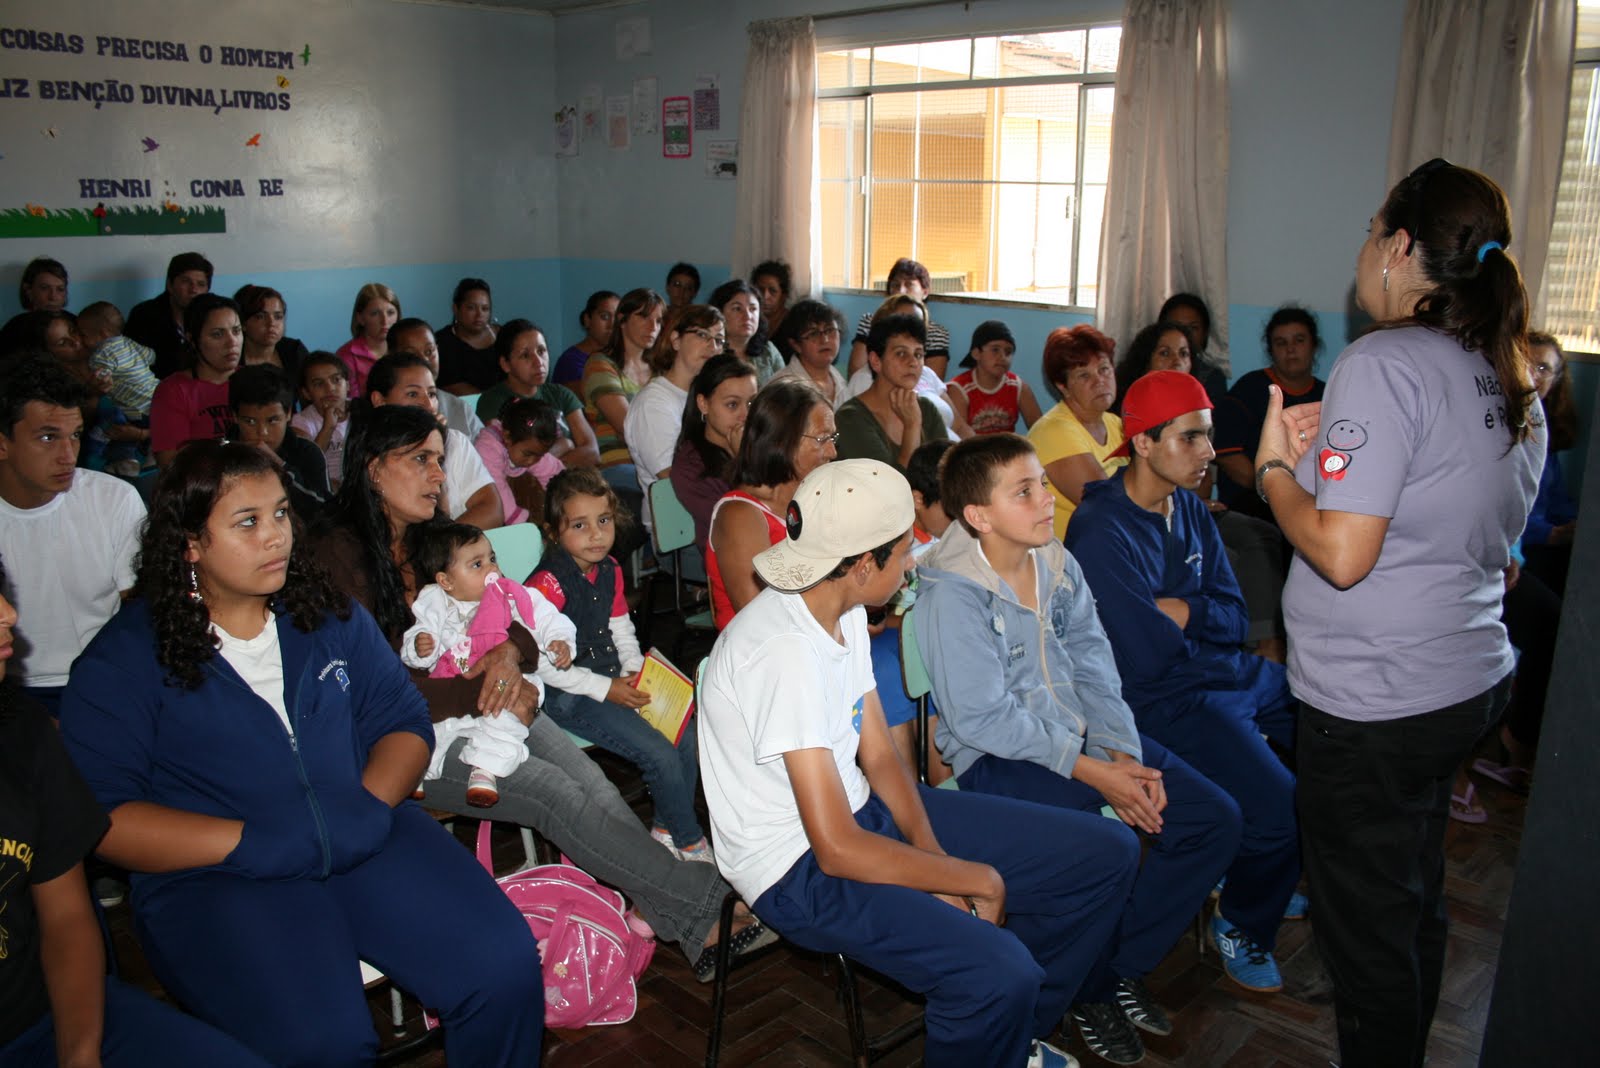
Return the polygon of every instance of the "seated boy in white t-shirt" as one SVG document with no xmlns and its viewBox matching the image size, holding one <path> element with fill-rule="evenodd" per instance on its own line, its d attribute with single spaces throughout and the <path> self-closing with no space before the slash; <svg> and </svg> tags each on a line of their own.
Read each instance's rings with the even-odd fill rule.
<svg viewBox="0 0 1600 1068">
<path fill-rule="evenodd" d="M 1111 822 L 1088 829 L 1059 810 L 1008 799 L 930 790 L 915 783 L 889 740 L 872 672 L 864 607 L 888 601 L 910 566 L 913 507 L 909 484 L 895 469 L 875 460 L 825 464 L 801 483 L 787 512 L 788 538 L 755 557 L 756 571 L 768 586 L 733 619 L 712 650 L 701 689 L 701 764 L 719 868 L 762 920 L 798 946 L 820 952 L 840 952 L 926 996 L 927 1065 L 1067 1066 L 1074 1060 L 1041 1040 L 1055 1032 L 1078 987 L 1113 933 L 1138 861 L 1138 843 Z"/>
</svg>

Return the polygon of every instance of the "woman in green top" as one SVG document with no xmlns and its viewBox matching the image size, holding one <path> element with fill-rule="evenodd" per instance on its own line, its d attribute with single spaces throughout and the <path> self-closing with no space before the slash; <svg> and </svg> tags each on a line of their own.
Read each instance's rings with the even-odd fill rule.
<svg viewBox="0 0 1600 1068">
<path fill-rule="evenodd" d="M 549 452 L 569 467 L 594 466 L 601 460 L 595 434 L 584 414 L 582 403 L 570 389 L 546 381 L 551 360 L 543 331 L 528 319 L 510 320 L 499 329 L 493 348 L 505 378 L 485 391 L 478 400 L 476 413 L 485 426 L 496 419 L 507 403 L 519 397 L 535 399 L 555 409 L 563 419 L 564 432 Z"/>
<path fill-rule="evenodd" d="M 601 352 L 591 357 L 585 366 L 582 379 L 582 393 L 586 414 L 597 435 L 601 466 L 608 468 L 631 464 L 623 429 L 631 399 L 652 377 L 646 355 L 660 333 L 665 304 L 662 298 L 652 290 L 640 288 L 626 293 L 618 304 L 611 341 Z"/>
<path fill-rule="evenodd" d="M 938 409 L 928 400 L 915 392 L 925 361 L 925 322 L 916 315 L 897 314 L 875 318 L 867 341 L 868 363 L 873 379 L 870 387 L 841 406 L 835 415 L 838 432 L 837 450 L 840 459 L 872 458 L 895 466 L 903 471 L 916 449 L 925 442 L 948 439 L 948 431 Z"/>
</svg>

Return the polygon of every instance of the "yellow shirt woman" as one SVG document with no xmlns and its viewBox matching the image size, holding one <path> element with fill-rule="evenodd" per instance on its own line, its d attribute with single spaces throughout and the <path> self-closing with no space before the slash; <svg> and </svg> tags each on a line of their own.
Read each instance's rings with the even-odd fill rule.
<svg viewBox="0 0 1600 1068">
<path fill-rule="evenodd" d="M 1091 455 L 1108 478 L 1127 463 L 1125 455 L 1113 458 L 1109 455 L 1125 441 L 1120 417 L 1107 412 L 1102 415 L 1106 432 L 1106 443 L 1099 443 L 1064 401 L 1058 403 L 1041 417 L 1027 433 L 1045 467 L 1065 458 L 1086 454 Z M 1051 490 L 1055 503 L 1054 531 L 1058 539 L 1063 538 L 1077 505 L 1052 483 Z"/>
</svg>

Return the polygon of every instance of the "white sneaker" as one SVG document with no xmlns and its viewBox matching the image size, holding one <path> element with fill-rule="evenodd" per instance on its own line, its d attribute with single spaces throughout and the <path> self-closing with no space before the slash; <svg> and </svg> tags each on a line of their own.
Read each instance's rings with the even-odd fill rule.
<svg viewBox="0 0 1600 1068">
<path fill-rule="evenodd" d="M 1043 1041 L 1035 1041 L 1032 1046 L 1026 1068 L 1080 1068 L 1079 1063 L 1073 1056 Z"/>
<path fill-rule="evenodd" d="M 650 837 L 662 845 L 678 860 L 685 859 L 683 854 L 676 846 L 669 832 L 659 827 L 653 827 L 650 832 Z"/>
<path fill-rule="evenodd" d="M 686 850 L 680 849 L 676 850 L 680 858 L 685 861 L 714 864 L 714 854 L 711 846 L 708 841 L 704 846 L 696 850 Z"/>
</svg>

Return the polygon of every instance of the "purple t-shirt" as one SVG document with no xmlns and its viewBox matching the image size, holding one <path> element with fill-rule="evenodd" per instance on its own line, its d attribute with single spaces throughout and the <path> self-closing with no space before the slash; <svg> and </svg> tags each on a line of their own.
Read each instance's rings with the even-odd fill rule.
<svg viewBox="0 0 1600 1068">
<path fill-rule="evenodd" d="M 1282 600 L 1290 643 L 1289 682 L 1296 697 L 1333 716 L 1358 721 L 1389 720 L 1440 709 L 1487 690 L 1510 671 L 1514 663 L 1505 627 L 1499 621 L 1509 547 L 1520 535 L 1537 489 L 1547 441 L 1541 409 L 1533 412 L 1537 426 L 1525 441 L 1509 450 L 1500 382 L 1486 360 L 1443 334 L 1415 327 L 1372 332 L 1348 347 L 1335 364 L 1323 400 L 1319 437 L 1295 471 L 1301 486 L 1316 495 L 1318 508 L 1390 518 L 1378 562 L 1364 580 L 1341 592 L 1296 554 Z"/>
</svg>

